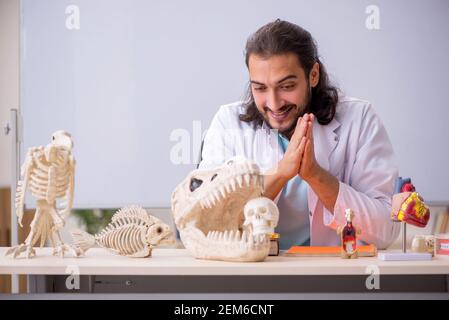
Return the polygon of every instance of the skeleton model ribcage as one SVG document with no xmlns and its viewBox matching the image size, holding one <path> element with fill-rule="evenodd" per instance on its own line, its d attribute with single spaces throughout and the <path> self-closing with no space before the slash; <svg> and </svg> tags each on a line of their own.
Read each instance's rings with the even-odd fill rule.
<svg viewBox="0 0 449 320">
<path fill-rule="evenodd" d="M 42 148 L 36 148 L 28 153 L 28 157 L 22 169 L 23 174 L 27 173 L 27 177 L 23 177 L 29 179 L 29 186 L 31 194 L 38 200 L 45 200 L 50 204 L 58 198 L 61 198 L 65 196 L 68 190 L 71 176 L 71 163 L 73 160 L 65 150 L 61 150 L 58 154 L 54 162 L 51 163 L 46 160 L 44 153 L 44 149 Z"/>
</svg>

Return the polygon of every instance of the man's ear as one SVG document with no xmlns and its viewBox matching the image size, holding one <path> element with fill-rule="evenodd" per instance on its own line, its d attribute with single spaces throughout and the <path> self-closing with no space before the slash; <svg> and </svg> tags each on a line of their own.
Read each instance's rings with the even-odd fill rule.
<svg viewBox="0 0 449 320">
<path fill-rule="evenodd" d="M 318 84 L 319 80 L 320 73 L 319 72 L 319 68 L 320 66 L 318 62 L 315 62 L 309 74 L 309 82 L 311 86 L 312 87 L 314 87 Z"/>
</svg>

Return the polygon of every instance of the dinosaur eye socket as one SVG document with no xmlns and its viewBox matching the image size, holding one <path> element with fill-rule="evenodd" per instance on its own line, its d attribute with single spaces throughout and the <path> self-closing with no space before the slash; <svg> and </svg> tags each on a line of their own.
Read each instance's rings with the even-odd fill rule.
<svg viewBox="0 0 449 320">
<path fill-rule="evenodd" d="M 161 227 L 158 227 L 157 230 L 156 230 L 158 234 L 162 233 L 162 231 L 163 231 Z"/>
<path fill-rule="evenodd" d="M 192 192 L 196 190 L 196 189 L 200 187 L 203 181 L 199 179 L 193 178 L 192 178 L 190 182 L 190 191 Z"/>
<path fill-rule="evenodd" d="M 215 174 L 211 177 L 211 181 L 213 181 L 217 176 L 217 174 Z"/>
</svg>

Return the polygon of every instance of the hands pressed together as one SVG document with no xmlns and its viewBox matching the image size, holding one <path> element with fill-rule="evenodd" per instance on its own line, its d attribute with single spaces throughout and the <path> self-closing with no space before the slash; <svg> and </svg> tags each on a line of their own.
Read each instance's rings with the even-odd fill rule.
<svg viewBox="0 0 449 320">
<path fill-rule="evenodd" d="M 317 174 L 320 169 L 315 157 L 313 138 L 313 128 L 314 114 L 306 114 L 297 120 L 297 124 L 287 149 L 282 160 L 279 163 L 278 168 L 280 177 L 284 178 L 287 182 L 289 180 L 298 174 L 303 180 L 308 181 L 312 177 Z"/>
<path fill-rule="evenodd" d="M 274 200 L 288 181 L 298 175 L 304 180 L 315 193 L 329 211 L 333 213 L 339 190 L 339 180 L 321 167 L 316 160 L 314 148 L 313 131 L 313 123 L 315 118 L 313 114 L 306 114 L 297 120 L 297 124 L 286 151 L 283 157 L 279 162 L 277 168 L 274 173 L 266 176 L 264 184 L 264 195 L 270 199 Z"/>
</svg>

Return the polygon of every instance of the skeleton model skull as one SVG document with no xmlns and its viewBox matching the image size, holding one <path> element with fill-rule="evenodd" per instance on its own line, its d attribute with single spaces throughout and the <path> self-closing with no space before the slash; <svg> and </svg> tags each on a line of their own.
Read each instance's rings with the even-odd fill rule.
<svg viewBox="0 0 449 320">
<path fill-rule="evenodd" d="M 34 245 L 40 240 L 40 247 L 44 245 L 47 239 L 51 241 L 54 249 L 53 254 L 62 256 L 71 248 L 63 243 L 59 231 L 65 224 L 65 217 L 69 214 L 73 204 L 75 161 L 72 155 L 73 143 L 70 134 L 64 131 L 58 131 L 53 134 L 51 142 L 45 147 L 33 147 L 28 150 L 25 161 L 21 169 L 22 180 L 18 182 L 15 205 L 19 223 L 22 227 L 25 194 L 28 189 L 36 200 L 36 212 L 31 224 L 31 231 L 23 244 L 11 248 L 5 255 L 11 255 L 15 258 L 25 251 L 27 258 L 35 255 Z M 63 210 L 57 210 L 55 202 L 63 198 L 66 202 Z"/>
<path fill-rule="evenodd" d="M 259 198 L 263 190 L 263 178 L 257 165 L 241 157 L 236 157 L 229 160 L 221 166 L 212 170 L 194 170 L 177 186 L 172 195 L 172 212 L 183 243 L 187 250 L 196 258 L 205 259 L 233 261 L 263 261 L 269 253 L 270 245 L 268 233 L 272 232 L 278 221 L 278 213 L 276 205 L 270 200 L 266 198 Z M 247 203 L 247 207 L 244 215 L 244 208 Z"/>
</svg>

